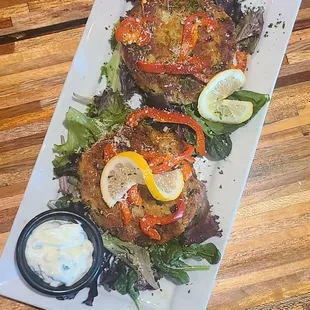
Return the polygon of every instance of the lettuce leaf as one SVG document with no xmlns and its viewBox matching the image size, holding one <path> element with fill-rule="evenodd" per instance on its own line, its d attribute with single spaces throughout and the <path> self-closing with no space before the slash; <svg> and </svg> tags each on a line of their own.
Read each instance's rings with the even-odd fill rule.
<svg viewBox="0 0 310 310">
<path fill-rule="evenodd" d="M 101 73 L 99 78 L 99 82 L 101 82 L 102 77 L 106 75 L 107 81 L 107 86 L 113 90 L 114 92 L 121 91 L 120 72 L 121 57 L 120 52 L 120 44 L 117 44 L 109 61 L 109 62 L 103 64 L 101 68 Z"/>
<path fill-rule="evenodd" d="M 58 145 L 54 145 L 54 152 L 58 153 L 61 156 L 56 156 L 53 162 L 55 167 L 60 167 L 66 165 L 69 161 L 69 156 L 73 154 L 78 152 L 96 141 L 102 136 L 106 133 L 104 126 L 98 120 L 87 117 L 86 115 L 71 107 L 70 107 L 66 115 L 65 123 L 68 130 L 68 136 L 66 142 L 62 144 Z"/>
<path fill-rule="evenodd" d="M 117 92 L 110 90 L 108 96 L 100 103 L 101 107 L 91 104 L 91 108 L 88 111 L 87 115 L 71 107 L 69 109 L 66 115 L 65 124 L 68 130 L 68 136 L 66 142 L 62 144 L 54 146 L 54 150 L 57 154 L 53 162 L 54 167 L 58 168 L 66 165 L 70 163 L 70 155 L 77 153 L 91 145 L 103 137 L 109 132 L 114 130 L 124 123 L 128 115 L 131 111 L 130 107 L 124 103 L 122 96 Z M 95 96 L 99 98 L 101 96 Z"/>
<path fill-rule="evenodd" d="M 245 13 L 242 16 L 238 22 L 236 28 L 236 32 L 237 36 L 236 38 L 239 49 L 248 53 L 253 54 L 258 43 L 263 29 L 264 21 L 263 15 L 264 13 L 264 8 L 260 8 L 257 10 L 249 10 Z"/>
<path fill-rule="evenodd" d="M 117 238 L 112 236 L 106 232 L 102 237 L 104 245 L 107 249 L 121 259 L 138 273 L 140 279 L 145 281 L 154 289 L 158 289 L 158 286 L 154 278 L 154 274 L 153 274 L 151 262 L 149 254 L 145 248 L 139 246 L 129 242 L 124 242 Z"/>
<path fill-rule="evenodd" d="M 222 126 L 224 124 L 212 122 L 205 119 L 199 115 L 198 111 L 196 106 L 192 105 L 189 105 L 184 108 L 186 113 L 198 122 L 205 134 L 206 144 L 206 148 L 207 154 L 215 160 L 220 160 L 224 159 L 228 157 L 232 149 L 232 142 L 228 134 L 225 133 L 221 134 L 213 131 L 212 126 L 213 123 L 217 126 Z M 185 135 L 187 142 L 191 144 L 196 144 L 196 135 L 192 132 Z"/>
<path fill-rule="evenodd" d="M 210 268 L 209 265 L 200 265 L 192 266 L 185 263 L 182 259 L 186 259 L 188 258 L 198 260 L 206 259 L 210 264 L 215 264 L 219 262 L 221 255 L 217 248 L 211 243 L 203 245 L 204 244 L 194 244 L 188 247 L 182 246 L 178 239 L 174 239 L 163 245 L 151 245 L 149 249 L 152 262 L 153 262 L 154 266 L 159 272 L 175 281 L 176 283 L 181 284 L 185 284 L 189 283 L 189 277 L 186 271 L 203 270 L 207 270 Z"/>
<path fill-rule="evenodd" d="M 222 160 L 228 157 L 231 152 L 232 148 L 232 142 L 230 136 L 227 134 L 223 134 L 219 135 L 213 134 L 212 136 L 210 135 L 206 137 L 206 150 L 208 155 L 212 157 L 213 160 Z"/>
<path fill-rule="evenodd" d="M 261 6 L 257 9 L 249 9 L 244 13 L 242 12 L 241 7 L 241 0 L 215 0 L 215 3 L 223 7 L 224 11 L 232 18 L 236 26 L 236 30 L 238 49 L 246 52 L 252 54 L 255 50 L 260 38 L 263 28 L 264 20 L 263 18 L 264 10 Z"/>
<path fill-rule="evenodd" d="M 211 264 L 216 264 L 220 261 L 221 255 L 219 251 L 216 246 L 212 243 L 209 243 L 205 244 L 193 244 L 187 247 L 183 247 L 183 258 L 189 258 L 199 260 L 205 259 L 206 260 Z"/>
<path fill-rule="evenodd" d="M 120 124 L 124 124 L 128 116 L 132 110 L 129 106 L 130 105 L 125 104 L 124 101 L 123 97 L 121 96 L 119 92 L 115 92 L 111 94 L 110 94 L 106 100 L 106 102 L 105 106 L 102 110 L 98 117 L 98 118 L 103 125 L 105 130 L 110 131 L 111 131 L 117 128 Z"/>
<path fill-rule="evenodd" d="M 133 300 L 138 310 L 142 310 L 140 303 L 138 298 L 140 293 L 137 287 L 138 277 L 137 273 L 132 269 L 128 267 L 125 267 L 119 276 L 114 285 L 115 289 L 116 290 L 121 294 L 123 295 L 128 294 Z"/>
</svg>

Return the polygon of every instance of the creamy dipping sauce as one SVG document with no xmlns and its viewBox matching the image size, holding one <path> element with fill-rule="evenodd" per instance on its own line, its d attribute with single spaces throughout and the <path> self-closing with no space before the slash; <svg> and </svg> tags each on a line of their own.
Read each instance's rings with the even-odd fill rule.
<svg viewBox="0 0 310 310">
<path fill-rule="evenodd" d="M 88 239 L 86 234 L 80 224 L 57 220 L 53 220 L 44 223 L 39 226 L 33 231 L 28 240 L 26 245 L 25 254 L 27 262 L 30 268 L 52 287 L 57 287 L 63 284 L 67 286 L 71 286 L 85 275 L 91 267 L 93 260 L 92 254 L 94 249 L 92 244 Z"/>
</svg>

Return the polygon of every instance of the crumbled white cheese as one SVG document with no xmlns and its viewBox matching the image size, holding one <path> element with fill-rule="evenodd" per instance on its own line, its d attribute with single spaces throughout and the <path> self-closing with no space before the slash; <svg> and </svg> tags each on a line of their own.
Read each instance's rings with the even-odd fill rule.
<svg viewBox="0 0 310 310">
<path fill-rule="evenodd" d="M 129 139 L 123 135 L 119 133 L 118 134 L 114 136 L 113 140 L 116 145 L 124 145 L 128 147 L 129 149 L 131 146 Z"/>
<path fill-rule="evenodd" d="M 173 54 L 178 55 L 180 54 L 181 48 L 180 46 L 175 46 L 170 49 L 170 50 Z"/>
</svg>

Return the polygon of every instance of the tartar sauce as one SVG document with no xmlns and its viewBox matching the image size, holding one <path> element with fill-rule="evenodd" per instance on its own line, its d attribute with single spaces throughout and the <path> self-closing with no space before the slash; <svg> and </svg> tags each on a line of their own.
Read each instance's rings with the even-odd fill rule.
<svg viewBox="0 0 310 310">
<path fill-rule="evenodd" d="M 28 240 L 26 246 L 25 254 L 27 262 L 30 268 L 52 287 L 57 287 L 63 284 L 67 286 L 71 286 L 85 275 L 90 268 L 93 260 L 92 255 L 94 249 L 92 244 L 88 239 L 86 234 L 80 224 L 63 221 L 54 220 L 43 223 L 33 231 Z"/>
</svg>

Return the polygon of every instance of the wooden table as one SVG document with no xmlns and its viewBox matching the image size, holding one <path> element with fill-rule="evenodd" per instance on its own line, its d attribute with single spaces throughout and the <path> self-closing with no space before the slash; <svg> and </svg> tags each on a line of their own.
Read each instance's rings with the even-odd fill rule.
<svg viewBox="0 0 310 310">
<path fill-rule="evenodd" d="M 248 181 L 229 242 L 212 295 L 208 309 L 216 310 L 221 309 L 286 309 L 303 310 L 310 309 L 310 44 L 310 0 L 304 0 L 301 7 L 283 64 Z M 0 7 L 0 255 L 3 248 L 32 170 L 56 103 L 61 90 L 92 5 L 92 0 L 0 0 Z M 0 297 L 0 310 L 14 309 L 23 310 L 33 308 L 23 304 Z"/>
</svg>

